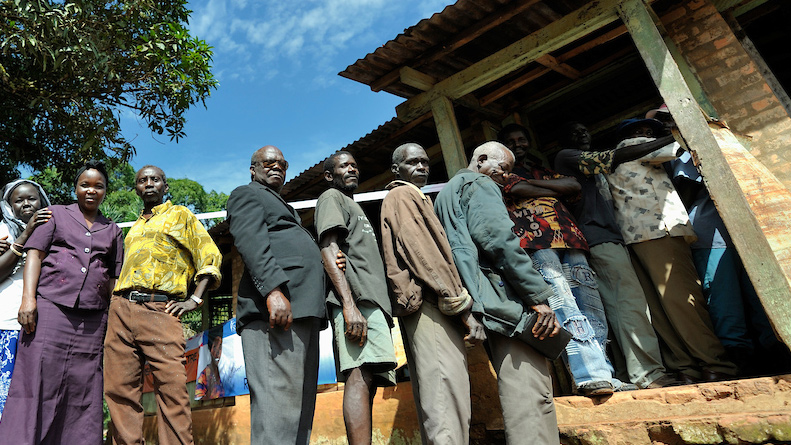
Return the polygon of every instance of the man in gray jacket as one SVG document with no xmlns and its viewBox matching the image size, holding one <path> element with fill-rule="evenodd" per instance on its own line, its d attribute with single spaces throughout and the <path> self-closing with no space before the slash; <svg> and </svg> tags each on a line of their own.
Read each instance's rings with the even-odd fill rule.
<svg viewBox="0 0 791 445">
<path fill-rule="evenodd" d="M 518 337 L 528 335 L 541 339 L 558 334 L 560 327 L 554 313 L 545 302 L 553 291 L 533 267 L 529 256 L 520 246 L 503 201 L 501 188 L 514 164 L 514 156 L 505 146 L 496 142 L 487 142 L 475 149 L 468 167 L 459 171 L 436 197 L 435 211 L 446 232 L 453 254 L 453 258 L 466 288 L 473 289 L 473 312 L 480 316 L 486 330 L 493 366 L 498 376 L 498 385 L 504 420 L 507 443 L 526 443 L 559 444 L 559 438 L 547 359 Z M 524 332 L 527 317 L 533 310 L 540 315 L 532 332 Z"/>
</svg>

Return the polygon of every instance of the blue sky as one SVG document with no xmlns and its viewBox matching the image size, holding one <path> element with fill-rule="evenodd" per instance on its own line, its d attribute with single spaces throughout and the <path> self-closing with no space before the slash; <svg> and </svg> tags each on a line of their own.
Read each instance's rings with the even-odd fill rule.
<svg viewBox="0 0 791 445">
<path fill-rule="evenodd" d="M 206 109 L 197 106 L 187 114 L 186 137 L 175 143 L 165 136 L 152 135 L 141 121 L 129 112 L 123 114 L 122 125 L 125 135 L 138 149 L 131 163 L 136 169 L 148 163 L 159 165 L 171 179 L 187 177 L 201 183 L 205 189 L 228 193 L 236 187 L 249 181 L 249 160 L 253 150 L 271 144 L 280 148 L 289 162 L 287 181 L 333 152 L 363 136 L 395 115 L 394 107 L 404 100 L 384 92 L 374 93 L 366 86 L 336 75 L 347 66 L 390 40 L 410 26 L 451 4 L 452 0 L 258 0 L 198 0 L 190 3 L 192 34 L 205 40 L 214 47 L 213 71 L 221 85 L 206 102 Z"/>
</svg>

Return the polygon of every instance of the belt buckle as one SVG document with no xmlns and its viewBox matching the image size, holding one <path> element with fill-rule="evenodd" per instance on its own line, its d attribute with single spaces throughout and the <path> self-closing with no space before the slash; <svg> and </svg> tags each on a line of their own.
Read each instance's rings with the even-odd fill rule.
<svg viewBox="0 0 791 445">
<path fill-rule="evenodd" d="M 128 299 L 136 304 L 143 304 L 146 300 L 143 298 L 139 298 L 142 297 L 146 297 L 146 295 L 134 290 L 130 291 Z"/>
</svg>

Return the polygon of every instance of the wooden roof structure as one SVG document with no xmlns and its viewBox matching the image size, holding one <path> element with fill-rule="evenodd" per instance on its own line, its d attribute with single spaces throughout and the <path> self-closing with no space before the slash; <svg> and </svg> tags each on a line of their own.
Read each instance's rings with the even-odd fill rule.
<svg viewBox="0 0 791 445">
<path fill-rule="evenodd" d="M 621 119 L 637 116 L 659 105 L 662 100 L 624 24 L 613 15 L 606 24 L 591 23 L 590 29 L 503 76 L 475 87 L 474 91 L 453 98 L 455 118 L 461 131 L 467 154 L 475 145 L 494 138 L 503 121 L 515 116 L 526 117 L 538 144 L 554 145 L 558 126 L 569 119 L 586 122 L 601 144 L 612 144 L 612 129 Z M 424 19 L 340 72 L 340 76 L 368 85 L 374 92 L 385 92 L 409 99 L 416 98 L 439 82 L 486 62 L 493 55 L 531 36 L 540 39 L 558 29 L 571 27 L 575 13 L 577 22 L 586 20 L 586 11 L 592 18 L 600 3 L 580 0 L 460 0 L 442 11 Z M 434 147 L 434 162 L 442 160 L 437 131 L 431 111 L 423 107 L 417 115 L 405 103 L 398 107 L 398 118 L 390 120 L 363 137 L 341 149 L 352 152 L 363 167 L 360 191 L 381 189 L 391 177 L 388 172 L 390 155 L 395 147 L 406 142 L 418 142 L 427 147 Z M 281 193 L 289 200 L 312 199 L 326 189 L 322 176 L 322 160 L 287 183 Z M 662 0 L 654 2 L 654 9 L 661 12 L 674 2 Z M 721 6 L 735 9 L 748 2 L 731 2 Z M 434 172 L 437 182 L 447 178 L 447 172 Z"/>
<path fill-rule="evenodd" d="M 445 169 L 432 169 L 447 178 L 466 165 L 470 151 L 480 143 L 496 138 L 496 132 L 503 124 L 516 120 L 531 129 L 534 146 L 550 147 L 557 139 L 557 128 L 567 120 L 583 120 L 594 135 L 594 143 L 612 147 L 611 129 L 622 119 L 639 116 L 664 101 L 701 162 L 704 178 L 716 178 L 716 187 L 705 180 L 740 253 L 751 251 L 756 261 L 744 261 L 770 317 L 775 321 L 791 315 L 791 260 L 782 253 L 787 246 L 766 236 L 772 220 L 770 208 L 758 209 L 759 203 L 745 199 L 749 178 L 761 172 L 736 168 L 723 153 L 723 143 L 709 127 L 699 109 L 716 118 L 716 112 L 685 59 L 665 35 L 661 18 L 686 0 L 461 0 L 415 25 L 345 69 L 339 75 L 406 99 L 396 109 L 396 117 L 343 149 L 354 154 L 362 168 L 361 191 L 380 189 L 392 178 L 389 169 L 391 151 L 403 142 L 414 141 L 425 145 L 433 162 L 444 162 Z M 289 201 L 315 198 L 326 188 L 320 162 L 287 183 L 282 194 Z M 710 0 L 717 9 L 735 17 L 766 6 L 767 0 Z M 780 326 L 781 336 L 791 344 L 791 326 Z M 791 209 L 791 194 L 782 198 Z M 783 286 L 769 285 L 783 278 Z M 766 257 L 777 260 L 766 264 Z"/>
</svg>

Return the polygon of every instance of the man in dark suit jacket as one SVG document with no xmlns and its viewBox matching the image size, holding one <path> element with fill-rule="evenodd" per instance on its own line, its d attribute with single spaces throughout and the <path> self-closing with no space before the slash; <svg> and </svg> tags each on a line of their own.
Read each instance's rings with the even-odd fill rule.
<svg viewBox="0 0 791 445">
<path fill-rule="evenodd" d="M 314 239 L 302 226 L 298 213 L 278 195 L 283 186 L 288 165 L 279 149 L 273 146 L 266 146 L 253 153 L 250 170 L 253 181 L 232 191 L 227 204 L 228 218 L 235 245 L 246 266 L 238 290 L 237 329 L 241 336 L 251 400 L 251 444 L 309 444 L 317 389 L 319 353 L 318 349 L 319 331 L 325 321 L 325 300 L 324 273 L 320 252 Z"/>
</svg>

